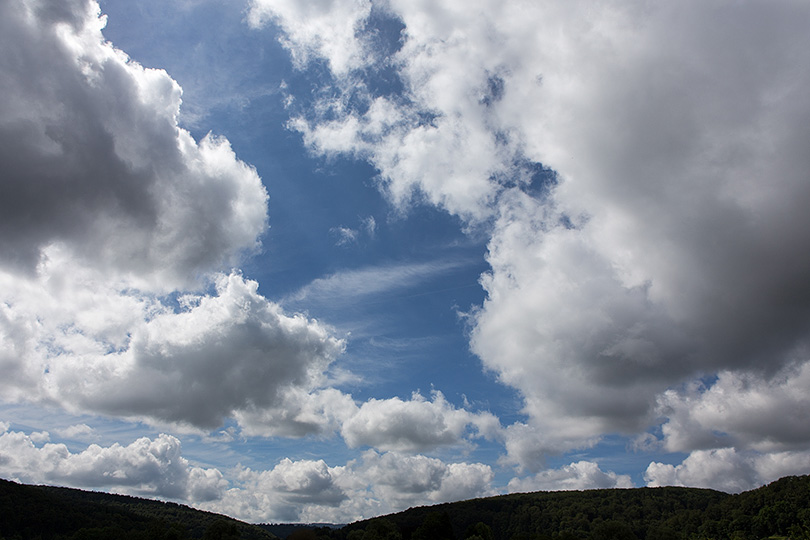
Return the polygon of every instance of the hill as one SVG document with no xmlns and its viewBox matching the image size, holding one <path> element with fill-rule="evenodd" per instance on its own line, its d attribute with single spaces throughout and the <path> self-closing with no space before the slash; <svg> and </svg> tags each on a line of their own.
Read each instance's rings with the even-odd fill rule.
<svg viewBox="0 0 810 540">
<path fill-rule="evenodd" d="M 17 540 L 192 540 L 200 539 L 209 540 L 278 540 L 275 536 L 257 526 L 238 521 L 228 517 L 173 503 L 149 500 L 133 497 L 46 486 L 30 486 L 0 479 L 0 539 Z"/>
<path fill-rule="evenodd" d="M 736 495 L 705 489 L 672 487 L 525 493 L 499 496 L 411 509 L 395 514 L 350 524 L 338 530 L 314 529 L 305 534 L 301 531 L 295 532 L 295 540 L 319 539 L 326 540 L 674 540 L 759 540 L 764 538 L 802 540 L 810 540 L 810 476 L 784 478 L 766 486 Z"/>
<path fill-rule="evenodd" d="M 763 487 L 735 495 L 704 489 L 675 487 L 522 493 L 414 508 L 395 514 L 354 523 L 341 527 L 264 526 L 292 540 L 759 540 L 810 540 L 810 476 L 784 478 Z M 0 480 L 0 540 L 273 540 L 277 537 L 258 526 L 172 503 L 65 488 L 26 485 Z"/>
</svg>

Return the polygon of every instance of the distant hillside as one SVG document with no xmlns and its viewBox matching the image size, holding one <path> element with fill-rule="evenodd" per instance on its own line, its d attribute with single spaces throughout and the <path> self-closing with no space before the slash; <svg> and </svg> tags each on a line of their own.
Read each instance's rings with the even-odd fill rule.
<svg viewBox="0 0 810 540">
<path fill-rule="evenodd" d="M 292 540 L 759 540 L 810 540 L 810 476 L 784 478 L 761 488 L 735 495 L 704 489 L 674 487 L 528 493 L 507 495 L 410 509 L 396 514 L 350 524 L 340 528 L 263 525 Z M 72 489 L 22 485 L 0 479 L 0 540 L 275 540 L 275 536 L 260 527 L 176 504 Z"/>
<path fill-rule="evenodd" d="M 297 540 L 465 540 L 744 540 L 775 539 L 810 540 L 810 476 L 785 478 L 758 489 L 735 495 L 704 489 L 674 487 L 527 493 L 507 495 L 410 509 L 400 513 L 350 524 L 338 530 L 316 529 L 307 532 L 297 531 L 290 538 Z"/>
<path fill-rule="evenodd" d="M 275 536 L 257 526 L 241 522 L 225 516 L 193 509 L 179 504 L 148 500 L 134 497 L 54 487 L 24 485 L 0 479 L 0 539 L 17 540 L 198 540 L 277 540 Z"/>
</svg>

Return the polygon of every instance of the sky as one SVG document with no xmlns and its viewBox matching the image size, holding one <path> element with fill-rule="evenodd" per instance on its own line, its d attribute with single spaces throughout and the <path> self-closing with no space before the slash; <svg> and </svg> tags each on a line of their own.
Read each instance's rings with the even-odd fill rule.
<svg viewBox="0 0 810 540">
<path fill-rule="evenodd" d="M 428 504 L 522 491 L 681 485 L 740 492 L 791 474 L 810 474 L 810 32 L 810 3 L 791 0 L 578 1 L 466 0 L 0 0 L 0 477 L 26 483 L 59 485 L 175 501 L 253 522 L 347 522 Z"/>
</svg>

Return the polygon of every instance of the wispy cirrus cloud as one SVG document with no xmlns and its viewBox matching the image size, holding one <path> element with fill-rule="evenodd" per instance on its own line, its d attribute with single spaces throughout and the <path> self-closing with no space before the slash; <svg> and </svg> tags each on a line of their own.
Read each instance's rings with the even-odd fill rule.
<svg viewBox="0 0 810 540">
<path fill-rule="evenodd" d="M 306 301 L 310 303 L 343 303 L 357 301 L 361 298 L 364 302 L 373 301 L 375 297 L 383 297 L 387 295 L 404 295 L 409 290 L 465 266 L 471 262 L 465 259 L 457 260 L 450 259 L 416 263 L 409 263 L 367 267 L 339 272 L 313 281 L 285 298 L 282 303 L 293 303 Z"/>
</svg>

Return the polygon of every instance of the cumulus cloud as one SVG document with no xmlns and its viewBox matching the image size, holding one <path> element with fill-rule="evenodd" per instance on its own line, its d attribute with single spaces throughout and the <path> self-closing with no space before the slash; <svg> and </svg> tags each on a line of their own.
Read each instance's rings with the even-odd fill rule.
<svg viewBox="0 0 810 540">
<path fill-rule="evenodd" d="M 325 435 L 340 434 L 349 448 L 370 447 L 379 450 L 411 453 L 431 451 L 442 447 L 468 445 L 476 438 L 499 440 L 503 431 L 498 418 L 488 412 L 474 412 L 451 405 L 441 392 L 434 391 L 430 401 L 416 391 L 408 401 L 400 398 L 372 399 L 359 404 L 351 396 L 332 387 L 313 391 L 293 388 L 287 391 L 280 407 L 268 407 L 258 410 L 238 410 L 234 416 L 242 427 L 242 435 L 281 436 L 302 436 L 315 433 Z"/>
<path fill-rule="evenodd" d="M 463 409 L 458 409 L 449 404 L 440 392 L 433 392 L 433 401 L 429 401 L 418 393 L 414 393 L 411 400 L 406 401 L 396 398 L 380 400 L 372 399 L 362 404 L 357 412 L 343 422 L 341 433 L 349 447 L 368 446 L 383 450 L 415 452 L 428 450 L 445 445 L 454 445 L 462 441 L 470 426 L 474 426 L 476 431 L 475 435 L 493 437 L 500 432 L 500 424 L 497 418 L 489 413 L 472 413 Z"/>
<path fill-rule="evenodd" d="M 294 60 L 299 67 L 304 67 L 312 57 L 327 60 L 331 69 L 337 73 L 346 74 L 349 70 L 359 68 L 367 63 L 366 57 L 372 53 L 357 37 L 371 12 L 372 3 L 368 0 L 337 0 L 324 2 L 316 0 L 252 0 L 248 12 L 248 21 L 250 25 L 257 28 L 265 25 L 270 21 L 279 25 L 284 32 L 281 42 L 291 53 Z"/>
<path fill-rule="evenodd" d="M 472 348 L 488 368 L 524 395 L 528 422 L 512 428 L 512 461 L 536 469 L 544 453 L 588 446 L 607 432 L 637 433 L 658 421 L 659 403 L 676 399 L 665 393 L 706 374 L 723 374 L 716 392 L 689 401 L 715 413 L 671 407 L 668 444 L 687 449 L 673 434 L 683 422 L 731 432 L 735 440 L 750 445 L 786 445 L 805 436 L 791 432 L 791 415 L 766 429 L 767 417 L 784 406 L 807 407 L 793 395 L 778 398 L 779 391 L 802 385 L 810 324 L 810 295 L 805 277 L 810 273 L 808 155 L 800 142 L 808 139 L 810 101 L 803 89 L 808 85 L 809 8 L 790 1 L 766 5 L 691 1 L 651 6 L 643 2 L 574 2 L 533 4 L 444 2 L 439 6 L 394 0 L 386 3 L 387 13 L 402 23 L 401 44 L 391 62 L 405 90 L 401 96 L 366 94 L 330 99 L 290 122 L 310 148 L 323 155 L 347 154 L 367 160 L 380 170 L 381 188 L 399 208 L 417 197 L 475 223 L 492 219 L 488 260 L 493 268 L 481 278 L 488 299 L 473 315 Z M 733 390 L 732 379 L 747 382 L 733 391 L 763 400 L 766 411 L 750 419 L 709 404 L 723 388 Z M 332 69 L 336 87 L 363 73 Z M 351 19 L 354 28 L 372 25 L 370 17 L 354 13 Z M 324 47 L 317 53 L 330 62 L 337 49 Z"/>
<path fill-rule="evenodd" d="M 165 71 L 143 68 L 103 38 L 104 19 L 95 1 L 56 2 L 37 0 L 0 6 L 0 83 L 5 100 L 0 106 L 0 255 L 0 369 L 0 398 L 13 401 L 29 400 L 60 405 L 73 412 L 91 412 L 212 430 L 238 411 L 255 415 L 289 406 L 292 394 L 313 391 L 324 383 L 323 373 L 341 351 L 344 343 L 331 336 L 329 328 L 300 315 L 291 315 L 257 293 L 257 284 L 234 272 L 221 273 L 257 247 L 267 222 L 267 194 L 254 168 L 237 159 L 227 140 L 210 135 L 197 142 L 177 123 L 182 91 Z"/>
<path fill-rule="evenodd" d="M 751 489 L 786 476 L 806 473 L 810 468 L 810 454 L 807 450 L 764 453 L 752 451 L 739 451 L 730 447 L 707 450 L 698 450 L 691 453 L 682 463 L 675 465 L 651 462 L 643 476 L 649 486 L 664 486 L 669 485 L 703 487 L 735 493 Z"/>
<path fill-rule="evenodd" d="M 121 493 L 187 501 L 194 506 L 254 522 L 287 521 L 342 523 L 401 510 L 426 500 L 439 503 L 495 494 L 491 484 L 494 476 L 490 466 L 479 463 L 448 463 L 427 456 L 366 451 L 361 458 L 339 466 L 330 466 L 323 460 L 293 460 L 285 458 L 268 470 L 256 470 L 238 465 L 226 471 L 195 466 L 184 456 L 180 441 L 174 436 L 162 434 L 154 438 L 142 437 L 127 445 L 115 444 L 106 447 L 92 444 L 80 452 L 71 452 L 64 444 L 47 442 L 18 431 L 10 431 L 8 423 L 0 422 L 0 476 L 19 482 L 60 485 L 82 488 L 106 489 Z"/>
<path fill-rule="evenodd" d="M 272 470 L 256 471 L 246 468 L 238 468 L 232 488 L 225 492 L 221 500 L 205 503 L 199 506 L 252 521 L 330 522 L 343 523 L 401 510 L 425 501 L 442 502 L 459 500 L 494 494 L 491 484 L 494 474 L 489 466 L 478 463 L 448 463 L 421 455 L 408 455 L 367 451 L 361 459 L 353 460 L 342 466 L 329 466 L 322 460 L 298 460 L 282 459 Z"/>
<path fill-rule="evenodd" d="M 446 502 L 484 496 L 494 494 L 491 483 L 495 475 L 489 466 L 481 463 L 454 463 L 448 464 L 436 458 L 432 458 L 422 455 L 405 455 L 392 452 L 381 454 L 368 450 L 363 456 L 362 464 L 355 467 L 355 473 L 364 481 L 373 487 L 374 496 L 385 503 L 387 512 L 402 510 L 426 500 L 434 502 Z"/>
<path fill-rule="evenodd" d="M 40 447 L 35 446 L 43 442 L 21 432 L 9 431 L 7 426 L 0 425 L 5 428 L 0 436 L 0 472 L 4 478 L 26 483 L 45 483 L 86 488 L 105 488 L 125 493 L 154 496 L 198 502 L 219 498 L 227 484 L 219 470 L 194 467 L 182 456 L 180 442 L 173 436 L 162 434 L 153 440 L 143 437 L 126 446 L 117 443 L 106 448 L 93 444 L 80 453 L 71 453 L 64 444 L 46 443 Z"/>
<path fill-rule="evenodd" d="M 300 315 L 289 315 L 257 293 L 257 283 L 236 274 L 219 276 L 215 295 L 185 294 L 176 309 L 151 296 L 120 292 L 102 279 L 93 279 L 94 273 L 65 275 L 56 268 L 52 273 L 44 271 L 39 281 L 28 281 L 26 289 L 6 289 L 4 334 L 0 334 L 0 341 L 16 354 L 5 359 L 13 375 L 0 385 L 6 398 L 56 402 L 71 410 L 95 412 L 214 429 L 237 411 L 253 413 L 294 404 L 292 391 L 313 391 L 325 382 L 323 373 L 343 348 L 343 342 L 331 336 L 327 327 Z M 61 293 L 65 301 L 53 302 Z"/>
<path fill-rule="evenodd" d="M 323 460 L 307 460 L 293 461 L 285 458 L 272 469 L 263 471 L 256 471 L 246 468 L 236 471 L 235 486 L 228 490 L 220 501 L 212 502 L 202 507 L 255 522 L 280 521 L 306 521 L 307 513 L 329 508 L 334 508 L 347 499 L 347 495 L 342 488 L 335 483 L 336 469 L 328 467 Z"/>
<path fill-rule="evenodd" d="M 82 261 L 128 277 L 135 286 L 171 290 L 174 286 L 192 283 L 211 269 L 234 264 L 242 251 L 255 249 L 266 226 L 266 192 L 254 169 L 236 158 L 227 140 L 210 135 L 198 143 L 176 123 L 182 90 L 164 71 L 143 68 L 103 39 L 102 29 L 107 19 L 99 15 L 98 3 L 88 0 L 73 0 L 63 3 L 41 0 L 2 6 L 0 77 L 4 99 L 0 111 L 0 164 L 4 180 L 0 188 L 0 249 L 4 268 L 34 274 L 52 245 L 62 245 Z"/>
<path fill-rule="evenodd" d="M 687 451 L 697 448 L 708 448 L 732 445 L 736 448 L 748 448 L 765 452 L 781 451 L 805 448 L 810 440 L 810 432 L 806 420 L 806 413 L 810 408 L 810 363 L 787 366 L 771 377 L 762 377 L 755 374 L 723 371 L 711 385 L 691 384 L 682 390 L 669 390 L 659 397 L 659 414 L 668 419 L 662 427 L 665 449 L 672 451 Z"/>
<path fill-rule="evenodd" d="M 533 476 L 524 478 L 515 478 L 509 481 L 508 488 L 509 492 L 551 491 L 562 490 L 604 489 L 623 488 L 632 488 L 634 485 L 629 475 L 620 475 L 610 471 L 604 472 L 597 463 L 586 461 L 579 461 L 565 466 L 559 469 L 551 469 L 542 471 Z"/>
<path fill-rule="evenodd" d="M 357 412 L 357 405 L 350 395 L 346 394 L 335 388 L 323 388 L 312 390 L 305 387 L 289 387 L 284 389 L 278 405 L 236 411 L 234 415 L 242 428 L 241 433 L 246 436 L 273 436 L 300 437 L 311 434 L 327 436 L 337 433 L 342 423 Z"/>
</svg>

